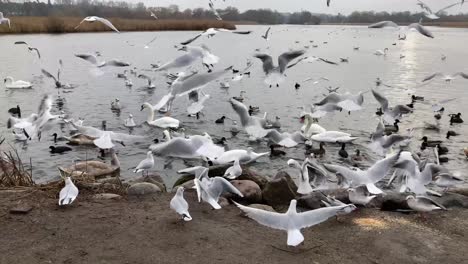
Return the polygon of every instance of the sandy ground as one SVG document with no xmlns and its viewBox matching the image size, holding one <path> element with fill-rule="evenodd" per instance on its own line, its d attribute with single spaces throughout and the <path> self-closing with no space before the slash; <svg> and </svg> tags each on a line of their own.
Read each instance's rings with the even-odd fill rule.
<svg viewBox="0 0 468 264">
<path fill-rule="evenodd" d="M 468 263 L 468 211 L 455 209 L 447 212 L 430 213 L 426 220 L 415 214 L 408 215 L 368 209 L 361 209 L 337 220 L 333 218 L 317 226 L 303 230 L 306 243 L 296 248 L 286 247 L 286 233 L 261 226 L 243 216 L 233 204 L 217 211 L 211 210 L 208 205 L 195 203 L 195 193 L 185 191 L 193 221 L 185 223 L 178 220 L 174 212 L 168 208 L 172 194 L 163 194 L 143 199 L 97 200 L 81 195 L 70 208 L 59 208 L 54 197 L 41 191 L 14 193 L 0 190 L 0 263 L 204 263 Z M 25 215 L 10 214 L 10 209 L 19 205 L 29 205 L 34 208 Z"/>
</svg>

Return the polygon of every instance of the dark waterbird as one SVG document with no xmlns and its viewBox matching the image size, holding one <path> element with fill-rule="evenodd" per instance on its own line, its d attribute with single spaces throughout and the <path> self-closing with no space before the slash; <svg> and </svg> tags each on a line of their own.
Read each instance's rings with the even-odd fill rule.
<svg viewBox="0 0 468 264">
<path fill-rule="evenodd" d="M 56 146 L 50 146 L 49 149 L 50 149 L 50 153 L 57 154 L 59 154 L 67 152 L 73 150 L 69 147 L 65 146 L 60 146 L 54 147 Z"/>
</svg>

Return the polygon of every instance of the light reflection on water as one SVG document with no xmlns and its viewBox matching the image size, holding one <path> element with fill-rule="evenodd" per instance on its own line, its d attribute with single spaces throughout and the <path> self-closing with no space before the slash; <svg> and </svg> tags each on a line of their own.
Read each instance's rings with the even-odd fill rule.
<svg viewBox="0 0 468 264">
<path fill-rule="evenodd" d="M 229 90 L 220 89 L 218 82 L 209 85 L 203 90 L 212 97 L 206 104 L 203 120 L 198 120 L 188 117 L 185 112 L 186 97 L 176 100 L 173 117 L 179 119 L 186 129 L 186 134 L 199 134 L 207 132 L 214 137 L 231 137 L 227 131 L 230 122 L 226 120 L 226 125 L 215 125 L 214 120 L 225 114 L 231 118 L 237 119 L 228 102 L 228 98 L 239 95 L 240 90 L 247 91 L 246 105 L 257 105 L 272 118 L 279 116 L 283 125 L 283 130 L 291 132 L 300 128 L 298 117 L 301 110 L 297 107 L 314 102 L 322 97 L 327 86 L 341 86 L 340 91 L 355 93 L 368 90 L 375 86 L 375 80 L 378 76 L 387 84 L 400 87 L 413 88 L 427 75 L 439 71 L 449 73 L 468 70 L 465 65 L 468 51 L 465 47 L 468 36 L 466 29 L 432 28 L 436 39 L 428 39 L 415 33 L 408 33 L 407 41 L 398 41 L 398 30 L 373 30 L 361 27 L 311 26 L 274 26 L 269 43 L 261 37 L 267 26 L 241 26 L 240 29 L 249 29 L 255 32 L 250 35 L 220 34 L 213 38 L 202 41 L 222 60 L 216 68 L 221 69 L 232 65 L 238 69 L 243 68 L 248 58 L 253 61 L 252 76 L 232 85 Z M 0 105 L 5 109 L 21 104 L 24 116 L 36 111 L 41 97 L 46 93 L 57 94 L 54 84 L 40 74 L 41 67 L 56 73 L 59 59 L 65 62 L 61 80 L 78 86 L 73 92 L 60 94 L 66 101 L 63 110 L 75 118 L 85 117 L 85 125 L 100 126 L 102 120 L 106 120 L 108 129 L 121 132 L 128 131 L 122 124 L 131 112 L 139 124 L 147 120 L 146 112 L 139 112 L 142 103 L 147 102 L 154 104 L 168 91 L 165 77 L 149 70 L 151 63 L 164 62 L 179 54 L 174 45 L 193 36 L 197 32 L 169 32 L 147 33 L 134 32 L 121 34 L 105 33 L 52 35 L 13 35 L 0 37 L 0 73 L 2 78 L 9 76 L 33 82 L 35 88 L 30 91 L 0 91 Z M 450 150 L 448 169 L 466 171 L 467 163 L 462 150 L 467 146 L 466 137 L 468 130 L 465 125 L 448 126 L 448 113 L 468 113 L 466 84 L 465 80 L 456 80 L 450 84 L 437 80 L 428 85 L 413 89 L 418 95 L 425 96 L 426 100 L 433 100 L 457 97 L 456 101 L 450 103 L 441 123 L 443 128 L 440 133 L 416 129 L 415 139 L 425 134 L 434 139 L 443 139 L 447 129 L 458 131 L 463 136 L 455 137 L 446 143 Z M 275 57 L 291 48 L 298 49 L 309 45 L 308 54 L 338 61 L 340 57 L 349 58 L 349 62 L 336 66 L 318 63 L 298 65 L 287 72 L 288 80 L 279 88 L 268 88 L 263 81 L 264 77 L 260 62 L 251 57 L 257 48 L 267 51 Z M 53 143 L 49 135 L 61 129 L 57 129 L 46 134 L 41 142 L 33 142 L 24 147 L 18 142 L 21 156 L 27 160 L 31 157 L 33 161 L 35 179 L 40 182 L 55 179 L 59 176 L 55 167 L 69 165 L 74 160 L 97 157 L 97 150 L 78 147 L 70 154 L 50 156 L 47 148 Z M 356 147 L 374 158 L 366 149 L 369 137 L 378 122 L 374 114 L 378 106 L 370 93 L 365 93 L 365 110 L 351 115 L 340 113 L 328 116 L 321 120 L 321 125 L 330 130 L 344 130 L 361 137 L 356 146 L 348 146 L 350 154 Z M 117 58 L 130 62 L 142 72 L 155 78 L 157 89 L 149 90 L 144 88 L 146 81 L 132 76 L 133 88 L 126 88 L 123 81 L 114 76 L 124 70 L 107 68 L 102 76 L 95 76 L 88 63 L 75 57 L 74 53 L 86 53 L 100 50 L 103 59 Z M 117 146 L 122 165 L 122 176 L 127 179 L 135 176 L 127 169 L 135 166 L 144 157 L 150 142 L 149 138 L 147 142 L 125 147 Z M 287 150 L 287 158 L 273 159 L 265 158 L 252 166 L 268 176 L 286 167 L 286 160 L 290 158 L 304 159 L 303 147 Z M 425 121 L 434 123 L 429 104 L 418 103 L 414 114 L 405 118 L 400 128 L 421 127 Z M 157 157 L 155 171 L 161 173 L 170 186 L 177 176 L 175 171 L 186 166 L 180 161 L 174 162 L 172 169 L 163 169 L 163 159 Z M 388 96 L 391 104 L 406 104 L 410 102 L 408 93 L 402 90 L 382 87 L 381 91 Z M 144 125 L 133 130 L 133 134 L 147 136 L 151 139 L 162 137 L 162 131 Z M 332 82 L 316 84 L 304 83 L 298 91 L 294 90 L 294 84 L 309 77 L 328 77 Z M 247 136 L 242 133 L 228 142 L 230 149 L 248 147 Z M 41 51 L 42 61 L 38 59 L 23 46 L 12 45 L 17 40 L 24 40 Z M 6 129 L 7 112 L 3 109 L 0 113 L 0 133 L 14 139 Z M 338 146 L 327 145 L 326 162 L 337 161 Z M 125 109 L 118 115 L 110 111 L 110 101 L 118 97 Z M 252 145 L 257 152 L 268 151 L 267 143 Z M 387 57 L 374 56 L 375 50 L 389 48 Z M 156 35 L 157 39 L 148 50 L 142 47 Z M 444 63 L 440 58 L 443 53 L 448 57 Z M 416 149 L 420 143 L 415 141 L 412 147 Z M 353 46 L 360 46 L 360 51 L 354 51 Z M 198 69 L 203 70 L 202 65 L 196 65 Z M 400 60 L 400 54 L 407 56 Z M 311 48 L 314 43 L 319 48 Z"/>
</svg>

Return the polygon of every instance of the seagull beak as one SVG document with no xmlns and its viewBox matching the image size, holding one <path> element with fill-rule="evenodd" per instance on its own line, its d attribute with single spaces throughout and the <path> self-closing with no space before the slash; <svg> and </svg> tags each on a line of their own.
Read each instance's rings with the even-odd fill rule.
<svg viewBox="0 0 468 264">
<path fill-rule="evenodd" d="M 142 104 L 140 111 L 143 111 L 144 110 L 144 106 Z"/>
</svg>

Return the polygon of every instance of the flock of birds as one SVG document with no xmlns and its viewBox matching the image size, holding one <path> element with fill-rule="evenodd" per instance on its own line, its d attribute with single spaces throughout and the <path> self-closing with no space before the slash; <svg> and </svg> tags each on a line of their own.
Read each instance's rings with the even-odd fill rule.
<svg viewBox="0 0 468 264">
<path fill-rule="evenodd" d="M 185 53 L 161 65 L 152 65 L 153 71 L 167 77 L 170 91 L 154 105 L 147 103 L 142 104 L 140 110 L 148 112 L 147 125 L 164 130 L 164 138 L 154 140 L 147 153 L 147 157 L 133 168 L 134 173 L 148 173 L 155 165 L 154 155 L 175 159 L 197 159 L 204 165 L 188 168 L 178 172 L 195 174 L 194 183 L 199 202 L 204 201 L 215 209 L 221 209 L 219 199 L 226 191 L 242 197 L 242 193 L 229 182 L 242 175 L 242 164 L 249 164 L 265 156 L 282 156 L 286 153 L 279 148 L 291 148 L 304 145 L 307 156 L 303 162 L 291 159 L 286 162 L 288 167 L 297 170 L 298 195 L 304 195 L 329 189 L 346 188 L 352 204 L 347 204 L 327 195 L 323 208 L 299 213 L 296 208 L 297 200 L 292 200 L 286 213 L 269 212 L 235 203 L 248 216 L 264 226 L 287 231 L 287 245 L 298 246 L 304 239 L 300 230 L 320 223 L 334 216 L 351 213 L 359 205 L 365 206 L 378 196 L 384 194 L 381 183 L 387 175 L 393 173 L 386 187 L 398 185 L 397 191 L 411 194 L 407 196 L 408 207 L 417 212 L 426 212 L 446 208 L 432 199 L 430 195 L 440 196 L 444 195 L 427 187 L 432 184 L 446 189 L 465 183 L 464 179 L 452 173 L 441 165 L 448 150 L 442 142 L 422 138 L 420 153 L 412 152 L 408 146 L 413 138 L 413 130 L 400 132 L 399 121 L 414 112 L 414 102 L 424 102 L 424 97 L 412 95 L 410 105 L 394 105 L 385 97 L 383 87 L 390 87 L 377 78 L 375 89 L 355 94 L 338 92 L 338 88 L 328 88 L 329 93 L 321 100 L 304 108 L 299 117 L 305 125 L 299 130 L 292 132 L 282 132 L 279 116 L 270 121 L 267 115 L 257 116 L 259 109 L 253 105 L 248 107 L 243 103 L 245 90 L 239 96 L 228 99 L 240 122 L 233 121 L 229 131 L 235 136 L 243 131 L 249 136 L 249 141 L 269 141 L 271 152 L 257 153 L 251 148 L 226 150 L 223 145 L 227 139 L 214 140 L 207 132 L 202 135 L 185 135 L 181 122 L 170 116 L 174 101 L 183 96 L 188 96 L 187 113 L 197 119 L 201 118 L 205 103 L 211 97 L 202 91 L 207 84 L 225 78 L 220 84 L 223 89 L 229 88 L 229 82 L 239 81 L 250 74 L 251 60 L 242 71 L 230 67 L 219 70 L 214 67 L 220 60 L 205 45 L 195 46 L 190 44 L 204 37 L 210 38 L 220 33 L 232 33 L 240 36 L 250 34 L 252 31 L 235 31 L 211 28 L 183 42 L 177 48 Z M 112 157 L 111 165 L 98 161 L 87 161 L 75 164 L 68 168 L 59 168 L 66 185 L 59 193 L 59 205 L 69 205 L 77 198 L 79 191 L 71 178 L 85 174 L 95 176 L 111 175 L 121 167 L 114 149 L 116 143 L 124 146 L 130 141 L 146 141 L 148 137 L 108 131 L 104 121 L 101 129 L 84 125 L 84 119 L 72 120 L 64 113 L 52 114 L 54 96 L 44 95 L 37 112 L 24 117 L 19 105 L 10 109 L 7 127 L 12 130 L 16 140 L 25 141 L 41 140 L 42 133 L 53 129 L 60 123 L 66 124 L 73 136 L 69 137 L 53 134 L 55 142 L 66 141 L 71 145 L 86 145 L 98 147 L 103 154 L 109 152 Z M 340 112 L 350 113 L 364 109 L 364 94 L 369 91 L 380 105 L 376 113 L 381 118 L 371 136 L 370 149 L 382 158 L 364 171 L 356 166 L 365 158 L 358 149 L 354 155 L 347 154 L 346 146 L 359 138 L 348 133 L 328 130 L 318 124 L 318 120 L 331 113 Z M 276 66 L 269 54 L 258 53 L 253 56 L 262 62 L 266 83 L 269 87 L 280 86 L 285 79 L 287 70 L 302 62 L 318 62 L 338 64 L 329 60 L 307 55 L 305 50 L 291 50 L 280 55 Z M 130 63 L 115 59 L 102 61 L 100 53 L 74 54 L 94 68 L 111 67 L 129 67 Z M 356 167 L 334 164 L 322 164 L 319 158 L 326 153 L 325 144 L 340 144 L 339 157 L 351 160 Z M 185 221 L 190 221 L 189 205 L 184 196 L 184 187 L 179 187 L 169 205 Z M 155 88 L 153 77 L 143 74 L 138 74 L 134 68 L 121 73 L 116 77 L 125 79 L 125 85 L 131 86 L 130 73 L 147 81 L 149 90 Z M 43 75 L 54 81 L 55 87 L 65 91 L 75 87 L 60 80 L 61 62 L 56 76 L 42 68 Z M 4 82 L 7 89 L 32 89 L 31 83 L 7 77 Z M 450 75 L 435 73 L 422 80 L 427 83 L 439 76 L 448 82 L 459 76 L 468 80 L 468 74 L 460 72 Z M 440 12 L 449 8 L 463 5 L 464 0 L 434 13 L 428 6 L 418 1 L 428 19 L 437 19 Z M 208 177 L 209 165 L 221 165 L 232 164 L 222 176 Z M 432 105 L 435 120 L 440 119 L 450 98 Z M 434 38 L 433 34 L 419 22 L 407 26 L 428 38 Z M 119 32 L 107 19 L 91 16 L 85 18 L 77 27 L 86 22 L 101 22 L 113 30 Z M 207 72 L 191 71 L 181 71 L 176 74 L 167 73 L 171 70 L 185 69 L 201 61 Z M 384 21 L 368 26 L 372 28 L 399 27 L 391 21 Z M 69 146 L 51 146 L 50 151 L 57 154 L 72 151 Z M 22 40 L 14 44 L 25 46 L 41 59 L 40 51 Z M 450 125 L 462 123 L 461 113 L 450 115 Z M 130 114 L 123 125 L 131 129 L 138 125 Z M 110 107 L 114 111 L 120 111 L 122 107 L 119 100 L 115 98 Z M 261 37 L 267 42 L 272 29 L 268 28 Z M 222 125 L 227 118 L 223 115 L 214 122 Z M 317 83 L 327 78 L 309 79 L 303 81 Z M 459 134 L 455 131 L 447 131 L 447 139 Z M 0 23 L 11 22 L 0 13 Z M 379 56 L 386 56 L 386 50 L 374 53 Z M 160 118 L 154 118 L 157 112 L 166 114 Z M 313 148 L 312 142 L 319 143 L 320 148 Z M 212 1 L 209 6 L 216 12 Z M 342 57 L 341 62 L 345 63 L 347 59 Z M 60 103 L 60 96 L 54 101 Z M 159 18 L 152 12 L 151 17 Z"/>
</svg>

